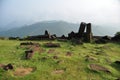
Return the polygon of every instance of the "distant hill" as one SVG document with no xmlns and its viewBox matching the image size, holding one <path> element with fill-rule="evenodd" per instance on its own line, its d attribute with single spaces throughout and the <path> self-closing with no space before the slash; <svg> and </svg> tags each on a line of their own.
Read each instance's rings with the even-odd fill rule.
<svg viewBox="0 0 120 80">
<path fill-rule="evenodd" d="M 44 34 L 44 31 L 47 30 L 52 34 L 58 34 L 56 35 L 61 36 L 63 34 L 67 35 L 67 34 L 73 30 L 74 31 L 78 31 L 79 27 L 79 24 L 70 23 L 62 21 L 43 21 L 45 22 L 40 22 L 30 25 L 25 26 L 18 28 L 14 28 L 7 31 L 0 32 L 0 36 L 20 36 L 21 37 L 31 35 L 35 35 Z"/>
<path fill-rule="evenodd" d="M 44 21 L 36 23 L 29 25 L 23 26 L 18 28 L 14 28 L 9 30 L 0 32 L 0 36 L 8 36 L 6 37 L 11 36 L 17 36 L 22 37 L 30 35 L 37 35 L 44 34 L 44 31 L 47 30 L 52 34 L 56 34 L 57 36 L 66 35 L 72 31 L 73 31 L 77 32 L 79 28 L 80 24 L 70 23 L 63 21 Z M 112 36 L 111 35 L 113 36 L 116 32 L 117 31 L 119 31 L 120 30 L 118 27 L 118 29 L 113 27 L 107 26 L 101 26 L 92 24 L 92 30 L 94 35 L 108 35 Z"/>
</svg>

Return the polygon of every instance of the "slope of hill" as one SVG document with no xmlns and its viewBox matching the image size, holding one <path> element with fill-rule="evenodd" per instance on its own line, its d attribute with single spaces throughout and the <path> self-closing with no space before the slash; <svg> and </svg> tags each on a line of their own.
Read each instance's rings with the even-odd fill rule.
<svg viewBox="0 0 120 80">
<path fill-rule="evenodd" d="M 69 23 L 64 21 L 42 21 L 44 22 L 39 22 L 31 25 L 27 25 L 19 28 L 15 28 L 5 31 L 0 32 L 0 36 L 17 36 L 22 37 L 30 35 L 37 35 L 44 34 L 44 31 L 47 30 L 52 34 L 57 34 L 57 36 L 66 35 L 72 31 L 77 32 L 79 28 L 79 26 L 80 24 Z M 116 32 L 120 30 L 120 29 L 119 27 L 105 26 L 106 25 L 102 26 L 92 24 L 92 30 L 94 35 L 101 36 L 108 35 L 113 36 Z"/>
<path fill-rule="evenodd" d="M 20 36 L 21 37 L 31 35 L 35 35 L 44 34 L 44 31 L 47 30 L 52 34 L 58 34 L 56 35 L 61 36 L 63 34 L 68 35 L 66 34 L 72 31 L 72 30 L 77 31 L 79 27 L 79 24 L 67 23 L 68 22 L 58 21 L 48 21 L 46 22 L 40 22 L 30 25 L 24 26 L 20 28 L 16 28 L 3 32 L 0 33 L 1 36 Z"/>
</svg>

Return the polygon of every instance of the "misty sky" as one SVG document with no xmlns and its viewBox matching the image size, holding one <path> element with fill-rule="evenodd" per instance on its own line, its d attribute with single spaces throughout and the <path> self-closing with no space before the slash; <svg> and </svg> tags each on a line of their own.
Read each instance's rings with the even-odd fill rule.
<svg viewBox="0 0 120 80">
<path fill-rule="evenodd" d="M 79 23 L 82 21 L 89 22 L 96 24 L 115 25 L 116 27 L 120 27 L 120 0 L 0 0 L 0 27 L 4 27 L 3 26 L 11 23 L 16 21 L 20 21 L 37 22 L 47 20 L 62 20 L 70 22 Z"/>
</svg>

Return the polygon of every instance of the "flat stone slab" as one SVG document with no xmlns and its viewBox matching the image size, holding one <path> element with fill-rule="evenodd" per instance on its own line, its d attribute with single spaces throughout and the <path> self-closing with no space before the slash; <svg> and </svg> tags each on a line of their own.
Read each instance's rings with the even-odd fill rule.
<svg viewBox="0 0 120 80">
<path fill-rule="evenodd" d="M 109 71 L 110 70 L 100 65 L 96 64 L 90 64 L 89 66 L 90 70 L 97 71 L 101 71 L 109 73 L 112 73 Z"/>
<path fill-rule="evenodd" d="M 58 43 L 52 43 L 51 42 L 43 44 L 45 45 L 45 47 L 53 48 L 56 47 L 60 47 L 60 44 Z"/>
</svg>

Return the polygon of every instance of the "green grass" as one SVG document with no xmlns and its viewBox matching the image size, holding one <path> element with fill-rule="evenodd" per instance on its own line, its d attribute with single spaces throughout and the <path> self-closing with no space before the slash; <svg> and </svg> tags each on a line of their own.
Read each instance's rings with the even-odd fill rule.
<svg viewBox="0 0 120 80">
<path fill-rule="evenodd" d="M 40 43 L 43 49 L 45 49 L 45 52 L 41 53 L 41 54 L 37 52 L 34 55 L 31 60 L 24 60 L 23 58 L 25 54 L 24 51 L 27 49 L 19 48 L 20 43 L 24 41 L 1 40 L 0 41 L 0 64 L 5 64 L 12 63 L 14 66 L 14 70 L 4 71 L 6 70 L 0 69 L 0 80 L 114 80 L 119 77 L 120 77 L 120 69 L 119 69 L 112 65 L 114 64 L 113 62 L 117 60 L 120 60 L 120 44 L 113 43 L 103 44 L 95 44 L 85 43 L 82 45 L 76 45 L 74 46 L 69 43 L 71 42 L 62 42 L 54 41 L 52 42 L 57 42 L 61 44 L 61 48 L 52 48 L 56 51 L 50 54 L 47 53 L 50 48 L 47 48 L 42 45 L 45 43 L 50 41 L 35 41 Z M 24 67 L 33 67 L 37 69 L 33 72 L 27 75 L 23 76 L 16 76 L 13 74 L 15 70 L 21 66 Z M 96 72 L 89 69 L 88 66 L 90 64 L 98 64 L 103 66 L 107 68 L 111 71 L 111 74 L 103 72 Z M 89 55 L 95 58 L 97 59 L 94 61 L 85 61 L 87 55 Z M 51 73 L 57 69 L 63 70 L 65 71 L 61 74 L 53 74 Z M 72 52 L 72 56 L 66 56 L 66 52 L 69 52 L 67 51 Z M 53 59 L 54 54 L 58 56 L 58 59 Z M 45 61 L 41 58 L 46 57 Z M 59 61 L 61 61 L 60 63 L 56 63 Z"/>
</svg>

